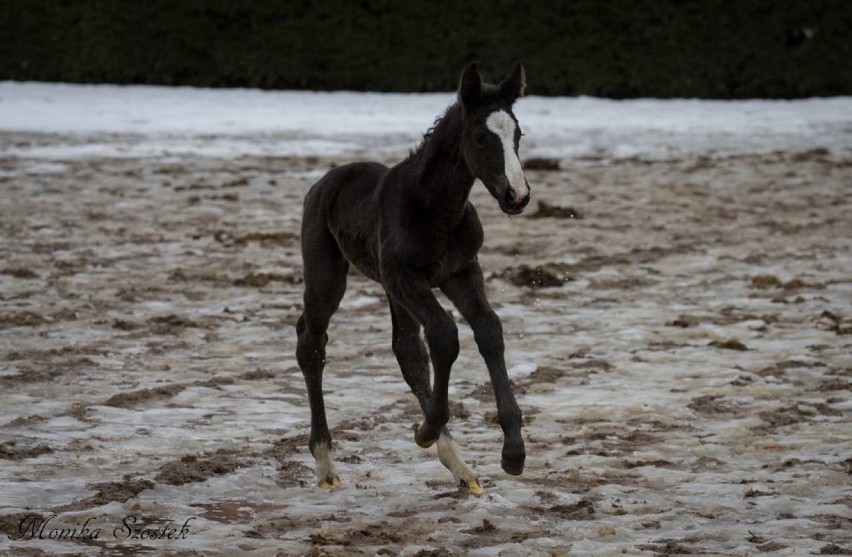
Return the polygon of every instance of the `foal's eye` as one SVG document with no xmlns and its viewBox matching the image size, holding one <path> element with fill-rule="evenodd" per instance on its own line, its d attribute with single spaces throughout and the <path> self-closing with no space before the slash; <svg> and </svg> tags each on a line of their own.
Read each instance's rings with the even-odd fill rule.
<svg viewBox="0 0 852 557">
<path fill-rule="evenodd" d="M 487 139 L 487 134 L 483 132 L 476 132 L 474 135 L 474 140 L 477 145 L 482 146 L 486 143 Z"/>
</svg>

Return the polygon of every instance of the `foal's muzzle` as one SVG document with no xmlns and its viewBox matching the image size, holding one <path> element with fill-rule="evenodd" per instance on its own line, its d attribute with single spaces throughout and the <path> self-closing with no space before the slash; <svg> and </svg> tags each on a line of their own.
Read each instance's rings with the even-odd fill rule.
<svg viewBox="0 0 852 557">
<path fill-rule="evenodd" d="M 511 215 L 520 214 L 528 204 L 530 200 L 530 191 L 528 186 L 526 196 L 518 199 L 514 188 L 508 187 L 504 196 L 500 201 L 500 206 L 504 213 Z"/>
</svg>

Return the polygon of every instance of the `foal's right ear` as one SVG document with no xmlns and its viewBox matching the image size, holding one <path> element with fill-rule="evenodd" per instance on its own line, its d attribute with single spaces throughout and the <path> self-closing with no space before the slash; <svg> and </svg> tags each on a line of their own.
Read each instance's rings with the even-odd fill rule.
<svg viewBox="0 0 852 557">
<path fill-rule="evenodd" d="M 482 80 L 478 71 L 477 62 L 472 62 L 464 69 L 461 75 L 458 96 L 460 100 L 464 105 L 468 106 L 472 104 L 479 98 L 482 88 Z"/>
<path fill-rule="evenodd" d="M 524 67 L 519 61 L 515 66 L 512 74 L 498 85 L 499 95 L 512 104 L 520 97 L 523 96 L 526 88 L 526 79 Z"/>
</svg>

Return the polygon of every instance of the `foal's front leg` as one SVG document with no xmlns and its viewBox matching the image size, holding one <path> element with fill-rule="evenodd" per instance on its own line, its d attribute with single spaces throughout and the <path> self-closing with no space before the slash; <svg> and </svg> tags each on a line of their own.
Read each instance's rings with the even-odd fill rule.
<svg viewBox="0 0 852 557">
<path fill-rule="evenodd" d="M 501 322 L 487 301 L 482 271 L 475 261 L 442 283 L 441 289 L 456 306 L 473 330 L 476 343 L 486 363 L 495 393 L 499 421 L 504 433 L 504 442 L 501 465 L 505 472 L 514 475 L 520 475 L 524 470 L 525 452 L 523 439 L 521 435 L 522 415 L 511 390 L 504 358 L 504 343 Z"/>
<path fill-rule="evenodd" d="M 403 308 L 395 302 L 391 302 L 391 310 L 393 329 L 393 338 L 392 347 L 405 380 L 418 400 L 424 413 L 429 413 L 432 397 L 430 380 L 429 357 L 420 335 L 421 325 Z M 452 473 L 456 483 L 468 488 L 475 496 L 485 492 L 475 472 L 465 461 L 458 445 L 446 426 L 441 430 L 437 443 L 439 461 Z"/>
<path fill-rule="evenodd" d="M 448 396 L 448 385 L 451 368 L 459 353 L 458 329 L 455 323 L 446 313 L 436 299 L 426 278 L 414 271 L 396 268 L 386 274 L 385 287 L 393 302 L 401 307 L 423 326 L 434 371 L 434 382 L 430 399 L 424 409 L 425 419 L 415 434 L 415 440 L 420 447 L 427 448 L 436 442 L 449 419 Z M 426 402 L 420 394 L 421 402 Z"/>
</svg>

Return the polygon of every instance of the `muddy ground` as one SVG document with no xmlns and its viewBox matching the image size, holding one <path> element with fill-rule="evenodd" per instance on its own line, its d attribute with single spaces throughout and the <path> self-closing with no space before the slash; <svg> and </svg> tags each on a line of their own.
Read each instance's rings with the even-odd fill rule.
<svg viewBox="0 0 852 557">
<path fill-rule="evenodd" d="M 344 160 L 283 158 L 83 159 L 55 162 L 0 159 L 0 525 L 0 551 L 23 555 L 673 555 L 677 554 L 758 555 L 852 554 L 852 356 L 852 153 L 820 150 L 660 161 L 583 159 L 527 171 L 535 199 L 524 215 L 507 219 L 480 185 L 472 195 L 487 232 L 481 259 L 493 305 L 504 321 L 509 371 L 526 418 L 527 470 L 520 479 L 500 470 L 501 437 L 486 371 L 467 327 L 461 326 L 462 353 L 452 375 L 453 432 L 486 485 L 482 498 L 457 490 L 434 452 L 416 447 L 410 427 L 421 419 L 390 352 L 390 319 L 381 288 L 355 275 L 331 328 L 325 388 L 343 488 L 318 490 L 306 446 L 309 410 L 294 353 L 301 292 L 299 237 L 302 198 L 315 175 Z M 189 524 L 182 539 L 132 539 L 126 522 L 154 529 Z M 49 539 L 52 529 L 100 529 L 98 539 Z M 52 518 L 41 531 L 19 532 L 33 513 Z M 7 134 L 4 143 L 27 140 Z"/>
</svg>

